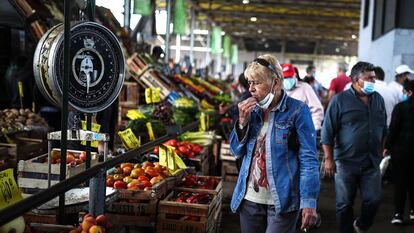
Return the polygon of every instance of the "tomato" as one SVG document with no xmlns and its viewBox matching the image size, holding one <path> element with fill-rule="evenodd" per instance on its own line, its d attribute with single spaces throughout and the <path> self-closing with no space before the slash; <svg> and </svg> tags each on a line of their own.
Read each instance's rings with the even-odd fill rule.
<svg viewBox="0 0 414 233">
<path fill-rule="evenodd" d="M 157 155 L 159 154 L 159 146 L 155 146 L 157 147 L 154 147 L 153 152 L 156 156 Z"/>
<path fill-rule="evenodd" d="M 79 156 L 79 159 L 83 160 L 81 161 L 86 161 L 87 156 L 86 158 L 86 152 L 84 151 L 82 151 Z"/>
<path fill-rule="evenodd" d="M 109 187 L 113 187 L 115 181 L 113 177 L 107 177 L 106 182 L 106 186 Z"/>
<path fill-rule="evenodd" d="M 154 164 L 148 161 L 146 161 L 142 163 L 142 168 L 145 169 L 148 167 L 153 167 L 154 165 Z"/>
<path fill-rule="evenodd" d="M 115 169 L 115 173 L 118 174 L 123 174 L 123 170 L 119 167 L 116 167 Z"/>
<path fill-rule="evenodd" d="M 150 181 L 151 184 L 153 185 L 157 183 L 158 183 L 164 179 L 162 176 L 155 176 L 157 177 L 153 177 Z"/>
<path fill-rule="evenodd" d="M 145 174 L 145 170 L 141 168 L 136 168 L 132 170 L 130 174 L 131 177 L 133 178 L 137 178 L 141 176 L 144 176 Z"/>
<path fill-rule="evenodd" d="M 178 141 L 175 139 L 171 139 L 166 142 L 162 144 L 169 146 L 176 147 L 178 146 Z"/>
<path fill-rule="evenodd" d="M 142 181 L 137 183 L 140 188 L 143 189 L 147 187 L 152 187 L 152 184 L 147 180 L 142 180 Z"/>
<path fill-rule="evenodd" d="M 186 155 L 188 155 L 190 151 L 188 147 L 186 146 L 179 146 L 178 149 L 179 152 L 180 150 L 181 154 Z"/>
<path fill-rule="evenodd" d="M 120 180 L 122 180 L 125 176 L 122 174 L 115 174 L 113 177 L 115 181 Z"/>
<path fill-rule="evenodd" d="M 120 180 L 118 180 L 114 182 L 114 188 L 117 189 L 125 189 L 127 188 L 127 184 L 124 182 Z"/>
<path fill-rule="evenodd" d="M 66 164 L 70 164 L 75 162 L 75 158 L 72 153 L 68 153 L 66 157 Z"/>
<path fill-rule="evenodd" d="M 199 154 L 202 150 L 202 147 L 198 144 L 194 144 L 192 148 L 192 150 L 195 154 L 195 155 Z"/>
<path fill-rule="evenodd" d="M 129 176 L 125 177 L 124 177 L 123 181 L 128 184 L 129 183 L 131 183 L 134 179 Z"/>
<path fill-rule="evenodd" d="M 143 180 L 147 181 L 150 181 L 148 177 L 144 175 L 140 175 L 142 176 L 139 176 L 137 180 L 140 181 L 145 181 Z"/>
<path fill-rule="evenodd" d="M 140 164 L 138 163 L 134 165 L 134 169 L 138 168 L 142 168 L 142 164 Z"/>
<path fill-rule="evenodd" d="M 121 163 L 120 167 L 122 168 L 120 169 L 124 169 L 124 167 L 130 167 L 131 169 L 132 170 L 134 166 L 134 164 L 130 163 Z"/>
<path fill-rule="evenodd" d="M 146 174 L 151 177 L 155 177 L 159 175 L 160 173 L 153 168 L 155 167 L 147 167 L 145 171 Z"/>
<path fill-rule="evenodd" d="M 131 174 L 132 168 L 132 167 L 127 166 L 123 168 L 123 173 L 124 175 L 129 176 Z"/>
</svg>

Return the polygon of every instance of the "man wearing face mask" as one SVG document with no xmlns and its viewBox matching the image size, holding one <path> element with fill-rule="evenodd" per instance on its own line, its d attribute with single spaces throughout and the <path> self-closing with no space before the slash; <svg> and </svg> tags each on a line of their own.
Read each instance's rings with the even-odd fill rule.
<svg viewBox="0 0 414 233">
<path fill-rule="evenodd" d="M 385 138 L 387 129 L 386 122 L 386 112 L 383 98 L 374 90 L 375 74 L 373 65 L 366 62 L 358 62 L 351 70 L 352 83 L 351 88 L 335 96 L 329 104 L 321 132 L 321 141 L 325 156 L 324 168 L 326 176 L 335 176 L 336 206 L 336 215 L 341 233 L 364 232 L 371 226 L 379 206 L 381 189 L 381 177 L 379 167 L 383 142 Z M 359 217 L 354 218 L 353 211 L 353 202 L 358 188 L 360 190 L 362 203 Z"/>
<path fill-rule="evenodd" d="M 267 232 L 288 233 L 295 233 L 299 210 L 302 210 L 301 229 L 305 231 L 315 224 L 317 200 L 320 185 L 319 181 L 318 162 L 316 151 L 316 134 L 309 109 L 304 103 L 289 97 L 283 89 L 283 74 L 281 66 L 273 55 L 262 55 L 249 64 L 244 73 L 249 85 L 249 91 L 252 96 L 238 104 L 239 112 L 239 117 L 230 136 L 230 148 L 234 156 L 243 160 L 238 179 L 231 202 L 231 208 L 233 212 L 240 211 L 240 220 L 242 233 L 263 233 Z"/>
<path fill-rule="evenodd" d="M 310 109 L 313 123 L 316 131 L 320 131 L 322 122 L 324 117 L 324 112 L 323 107 L 312 87 L 308 84 L 304 82 L 300 81 L 295 77 L 295 72 L 293 64 L 283 64 L 282 67 L 284 79 L 283 82 L 284 88 L 287 92 L 287 95 L 293 98 L 301 101 L 307 104 Z"/>
<path fill-rule="evenodd" d="M 406 81 L 410 80 L 411 75 L 414 74 L 414 70 L 410 69 L 411 68 L 407 65 L 399 65 L 395 70 L 396 75 L 395 76 L 395 80 L 391 82 L 387 85 L 390 87 L 393 92 L 394 100 L 397 104 L 398 103 L 404 100 L 401 98 L 403 97 L 402 92 L 403 94 L 403 85 Z"/>
</svg>

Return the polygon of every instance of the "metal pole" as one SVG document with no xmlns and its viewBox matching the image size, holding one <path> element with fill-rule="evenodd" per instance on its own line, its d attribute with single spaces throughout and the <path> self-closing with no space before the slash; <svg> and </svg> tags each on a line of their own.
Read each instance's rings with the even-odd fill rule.
<svg viewBox="0 0 414 233">
<path fill-rule="evenodd" d="M 50 140 L 48 140 L 48 189 L 51 185 L 51 170 L 52 158 L 51 153 L 52 145 L 52 141 Z"/>
<path fill-rule="evenodd" d="M 85 168 L 88 169 L 91 167 L 91 143 L 90 141 L 86 141 L 86 161 Z M 92 114 L 88 113 L 87 115 L 86 113 L 86 129 L 87 131 L 91 131 L 92 119 Z"/>
<path fill-rule="evenodd" d="M 167 4 L 166 6 L 167 16 L 166 32 L 165 45 L 165 54 L 164 61 L 165 65 L 168 65 L 168 61 L 170 56 L 170 29 L 171 11 L 171 0 L 166 0 Z"/>
<path fill-rule="evenodd" d="M 131 0 L 124 0 L 124 28 L 130 32 L 131 30 L 130 25 L 131 9 Z"/>
<path fill-rule="evenodd" d="M 66 163 L 67 141 L 67 134 L 68 112 L 68 93 L 69 79 L 71 71 L 70 66 L 70 32 L 71 10 L 71 0 L 65 0 L 64 3 L 64 78 L 62 88 L 63 95 L 62 100 L 62 106 L 61 129 L 61 152 L 60 175 L 59 180 L 62 181 L 66 179 Z M 65 203 L 65 193 L 61 193 L 59 196 L 59 201 L 58 222 L 63 224 L 65 215 L 64 211 Z"/>
<path fill-rule="evenodd" d="M 209 66 L 210 62 L 210 53 L 211 49 L 210 51 L 211 43 L 211 29 L 212 29 L 210 26 L 208 31 L 207 38 L 207 42 L 206 40 L 207 46 L 207 50 L 205 56 L 206 66 Z"/>
<path fill-rule="evenodd" d="M 193 6 L 191 9 L 191 14 L 190 37 L 190 60 L 191 64 L 194 64 L 194 39 L 195 21 L 196 17 L 195 14 L 195 10 Z"/>
</svg>

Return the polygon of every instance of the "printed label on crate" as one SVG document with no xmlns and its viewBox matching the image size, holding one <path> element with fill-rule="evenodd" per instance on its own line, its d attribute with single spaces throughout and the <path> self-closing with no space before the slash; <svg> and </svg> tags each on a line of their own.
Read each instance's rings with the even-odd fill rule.
<svg viewBox="0 0 414 233">
<path fill-rule="evenodd" d="M 125 148 L 129 150 L 129 149 L 133 149 L 139 147 L 141 144 L 140 140 L 136 137 L 130 128 L 126 129 L 126 130 L 118 132 L 118 134 Z"/>
<path fill-rule="evenodd" d="M 148 104 L 152 103 L 152 99 L 151 88 L 146 88 L 145 91 L 145 99 L 147 104 Z"/>
<path fill-rule="evenodd" d="M 19 201 L 23 199 L 19 189 L 15 181 L 12 168 L 10 168 L 0 172 L 0 209 L 4 208 Z"/>
<path fill-rule="evenodd" d="M 151 141 L 155 140 L 154 132 L 153 131 L 151 122 L 147 122 L 146 125 L 148 132 L 149 138 Z"/>
<path fill-rule="evenodd" d="M 98 132 L 96 133 L 100 132 L 100 129 L 101 125 L 96 123 L 92 123 L 91 127 L 91 131 L 94 132 Z M 99 143 L 98 141 L 92 141 L 91 143 L 91 147 L 97 148 Z M 83 130 L 87 130 L 86 121 L 82 121 L 82 128 Z M 85 146 L 86 146 L 86 141 L 82 141 L 81 144 Z"/>
</svg>

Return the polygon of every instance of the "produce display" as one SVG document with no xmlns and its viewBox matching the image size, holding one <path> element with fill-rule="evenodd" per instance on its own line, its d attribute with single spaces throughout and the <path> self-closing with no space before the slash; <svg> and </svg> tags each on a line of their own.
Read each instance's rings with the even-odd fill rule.
<svg viewBox="0 0 414 233">
<path fill-rule="evenodd" d="M 0 111 L 0 126 L 1 130 L 0 135 L 5 134 L 3 135 L 17 132 L 22 131 L 26 128 L 34 127 L 39 126 L 47 128 L 48 126 L 46 122 L 43 118 L 36 114 L 30 111 L 30 109 L 5 109 Z"/>
<path fill-rule="evenodd" d="M 216 188 L 220 181 L 218 178 L 209 176 L 201 176 L 203 177 L 191 175 L 187 175 L 182 179 L 182 183 L 177 187 L 193 188 L 194 189 L 205 189 L 212 190 Z"/>
<path fill-rule="evenodd" d="M 183 158 L 193 158 L 197 156 L 201 152 L 203 148 L 198 144 L 194 143 L 192 143 L 189 141 L 185 141 L 179 142 L 175 139 L 172 139 L 162 144 L 173 147 L 178 155 Z M 154 148 L 153 153 L 157 155 L 159 154 L 159 146 L 158 146 Z"/>
<path fill-rule="evenodd" d="M 170 175 L 167 167 L 161 165 L 157 162 L 152 163 L 147 161 L 141 164 L 123 163 L 119 166 L 115 168 L 112 174 L 107 175 L 106 182 L 106 187 L 112 187 L 116 189 L 141 190 L 147 191 L 151 191 L 152 186 L 160 182 Z"/>
<path fill-rule="evenodd" d="M 176 202 L 182 203 L 195 204 L 208 204 L 212 201 L 213 197 L 213 195 L 206 193 L 199 193 L 187 192 L 183 191 L 176 194 L 176 196 L 174 196 L 172 200 Z"/>
<path fill-rule="evenodd" d="M 176 99 L 173 104 L 173 118 L 175 123 L 179 125 L 186 125 L 193 122 L 197 119 L 197 115 L 199 111 L 197 106 L 194 100 L 191 99 L 186 97 L 182 97 L 177 99 Z"/>
<path fill-rule="evenodd" d="M 214 131 L 208 131 L 202 132 L 198 131 L 200 132 L 186 132 L 180 135 L 178 138 L 181 141 L 189 141 L 193 143 L 199 144 L 200 146 L 205 147 L 212 145 L 213 141 L 220 138 L 219 136 L 214 133 Z"/>
<path fill-rule="evenodd" d="M 100 215 L 95 218 L 92 214 L 86 214 L 83 218 L 82 222 L 77 229 L 70 231 L 70 233 L 85 233 L 83 232 L 92 233 L 105 233 L 112 225 L 113 224 L 109 223 L 108 218 L 104 215 Z"/>
<path fill-rule="evenodd" d="M 71 166 L 75 166 L 86 162 L 86 152 L 84 151 L 67 151 L 66 156 L 66 164 L 68 164 Z M 59 150 L 52 150 L 51 153 L 51 164 L 60 164 L 61 160 L 61 155 Z M 47 163 L 47 156 L 45 162 L 43 163 Z"/>
</svg>

